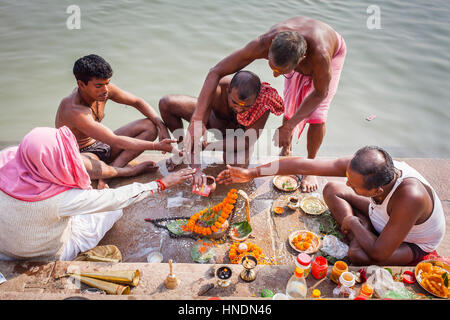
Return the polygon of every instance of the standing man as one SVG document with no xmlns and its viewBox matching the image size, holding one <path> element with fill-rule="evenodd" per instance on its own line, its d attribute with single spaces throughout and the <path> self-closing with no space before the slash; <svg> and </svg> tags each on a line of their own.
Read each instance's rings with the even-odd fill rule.
<svg viewBox="0 0 450 320">
<path fill-rule="evenodd" d="M 307 135 L 307 144 L 308 158 L 315 158 L 325 134 L 325 123 L 329 105 L 337 89 L 346 54 L 346 47 L 343 37 L 325 23 L 305 17 L 295 17 L 275 25 L 268 31 L 250 42 L 244 47 L 237 50 L 221 61 L 209 71 L 199 96 L 197 106 L 193 115 L 186 139 L 186 150 L 190 152 L 194 148 L 200 148 L 199 143 L 211 110 L 210 106 L 213 95 L 219 81 L 223 76 L 234 73 L 248 65 L 257 59 L 267 59 L 274 76 L 284 75 L 286 79 L 284 92 L 285 116 L 283 123 L 277 130 L 273 139 L 275 145 L 282 148 L 280 156 L 289 156 L 291 152 L 292 137 L 294 129 L 298 126 L 301 134 L 305 124 L 310 123 Z M 311 192 L 317 189 L 318 185 L 316 176 L 305 176 L 301 183 L 302 192 Z M 198 173 L 194 179 L 194 183 L 198 183 Z"/>
<path fill-rule="evenodd" d="M 125 91 L 110 82 L 113 72 L 111 66 L 100 56 L 92 54 L 79 59 L 74 63 L 73 72 L 78 85 L 69 96 L 63 98 L 58 108 L 55 121 L 56 128 L 67 126 L 76 136 L 81 153 L 102 161 L 114 167 L 124 167 L 132 160 L 146 150 L 159 150 L 165 152 L 172 152 L 174 140 L 160 138 L 160 142 L 154 142 L 158 136 L 168 136 L 167 128 L 153 108 L 141 98 Z M 105 114 L 105 108 L 108 98 L 120 104 L 132 106 L 141 112 L 145 118 L 130 123 L 114 131 L 101 124 Z"/>
</svg>

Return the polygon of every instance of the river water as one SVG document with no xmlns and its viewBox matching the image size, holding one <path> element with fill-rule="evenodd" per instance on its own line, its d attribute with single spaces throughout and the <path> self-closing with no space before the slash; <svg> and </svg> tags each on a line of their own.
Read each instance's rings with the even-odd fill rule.
<svg viewBox="0 0 450 320">
<path fill-rule="evenodd" d="M 386 148 L 395 157 L 450 157 L 449 103 L 450 99 L 450 2 L 445 0 L 428 1 L 290 0 L 191 0 L 159 0 L 77 1 L 73 0 L 45 1 L 1 0 L 0 5 L 0 147 L 18 142 L 32 128 L 38 126 L 53 126 L 55 113 L 60 100 L 71 92 L 76 84 L 71 71 L 76 58 L 92 53 L 103 56 L 111 65 L 114 71 L 112 81 L 122 88 L 144 98 L 156 109 L 160 98 L 169 93 L 197 96 L 209 69 L 224 57 L 267 30 L 274 24 L 296 15 L 303 15 L 324 21 L 342 34 L 346 41 L 348 52 L 338 91 L 329 110 L 326 135 L 318 156 L 338 156 L 352 153 L 363 145 L 378 145 Z M 109 101 L 104 124 L 113 129 L 141 117 L 137 110 Z M 284 79 L 273 77 L 266 60 L 253 62 L 247 69 L 257 73 L 263 81 L 270 82 L 282 95 Z M 271 132 L 281 124 L 281 118 L 271 115 L 266 126 L 269 132 L 258 141 L 260 154 L 278 154 L 279 149 L 272 146 Z M 298 144 L 294 145 L 293 155 L 306 156 L 306 137 L 304 133 Z M 79 27 L 73 23 L 71 5 L 76 5 L 80 12 Z M 376 116 L 371 122 L 365 119 L 370 115 Z"/>
</svg>

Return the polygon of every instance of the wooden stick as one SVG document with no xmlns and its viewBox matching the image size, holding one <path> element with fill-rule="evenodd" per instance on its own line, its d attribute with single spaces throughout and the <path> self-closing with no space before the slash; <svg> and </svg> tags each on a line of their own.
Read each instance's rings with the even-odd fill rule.
<svg viewBox="0 0 450 320">
<path fill-rule="evenodd" d="M 323 278 L 319 281 L 316 283 L 311 287 L 310 288 L 311 292 L 313 290 L 321 283 L 328 278 L 326 277 Z"/>
</svg>

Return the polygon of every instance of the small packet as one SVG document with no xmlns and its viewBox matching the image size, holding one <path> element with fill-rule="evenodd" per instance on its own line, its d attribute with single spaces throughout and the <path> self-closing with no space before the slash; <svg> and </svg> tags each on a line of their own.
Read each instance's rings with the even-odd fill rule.
<svg viewBox="0 0 450 320">
<path fill-rule="evenodd" d="M 356 291 L 353 289 L 352 288 L 340 285 L 341 286 L 337 286 L 333 291 L 333 295 L 336 297 L 343 298 L 348 298 L 352 300 L 353 300 L 356 295 Z"/>
<path fill-rule="evenodd" d="M 200 187 L 194 185 L 192 191 L 193 193 L 198 194 L 205 197 L 208 197 L 211 191 L 211 188 L 209 186 L 205 185 L 203 185 Z"/>
</svg>

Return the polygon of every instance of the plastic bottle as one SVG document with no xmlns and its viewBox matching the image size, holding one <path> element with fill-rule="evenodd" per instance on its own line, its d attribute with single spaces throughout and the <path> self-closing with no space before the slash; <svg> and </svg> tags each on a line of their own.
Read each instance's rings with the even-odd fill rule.
<svg viewBox="0 0 450 320">
<path fill-rule="evenodd" d="M 328 263 L 326 259 L 325 258 L 321 256 L 317 256 L 312 263 L 311 272 L 314 278 L 318 280 L 323 278 L 327 275 L 328 269 Z"/>
<path fill-rule="evenodd" d="M 312 257 L 305 253 L 299 253 L 295 260 L 295 266 L 303 269 L 304 271 L 304 278 L 306 278 L 309 274 L 311 269 L 311 265 Z"/>
<path fill-rule="evenodd" d="M 306 298 L 307 290 L 307 286 L 306 281 L 304 277 L 304 270 L 301 268 L 297 267 L 294 273 L 289 280 L 286 287 L 286 294 L 289 298 L 291 300 L 301 299 L 305 299 Z"/>
</svg>

